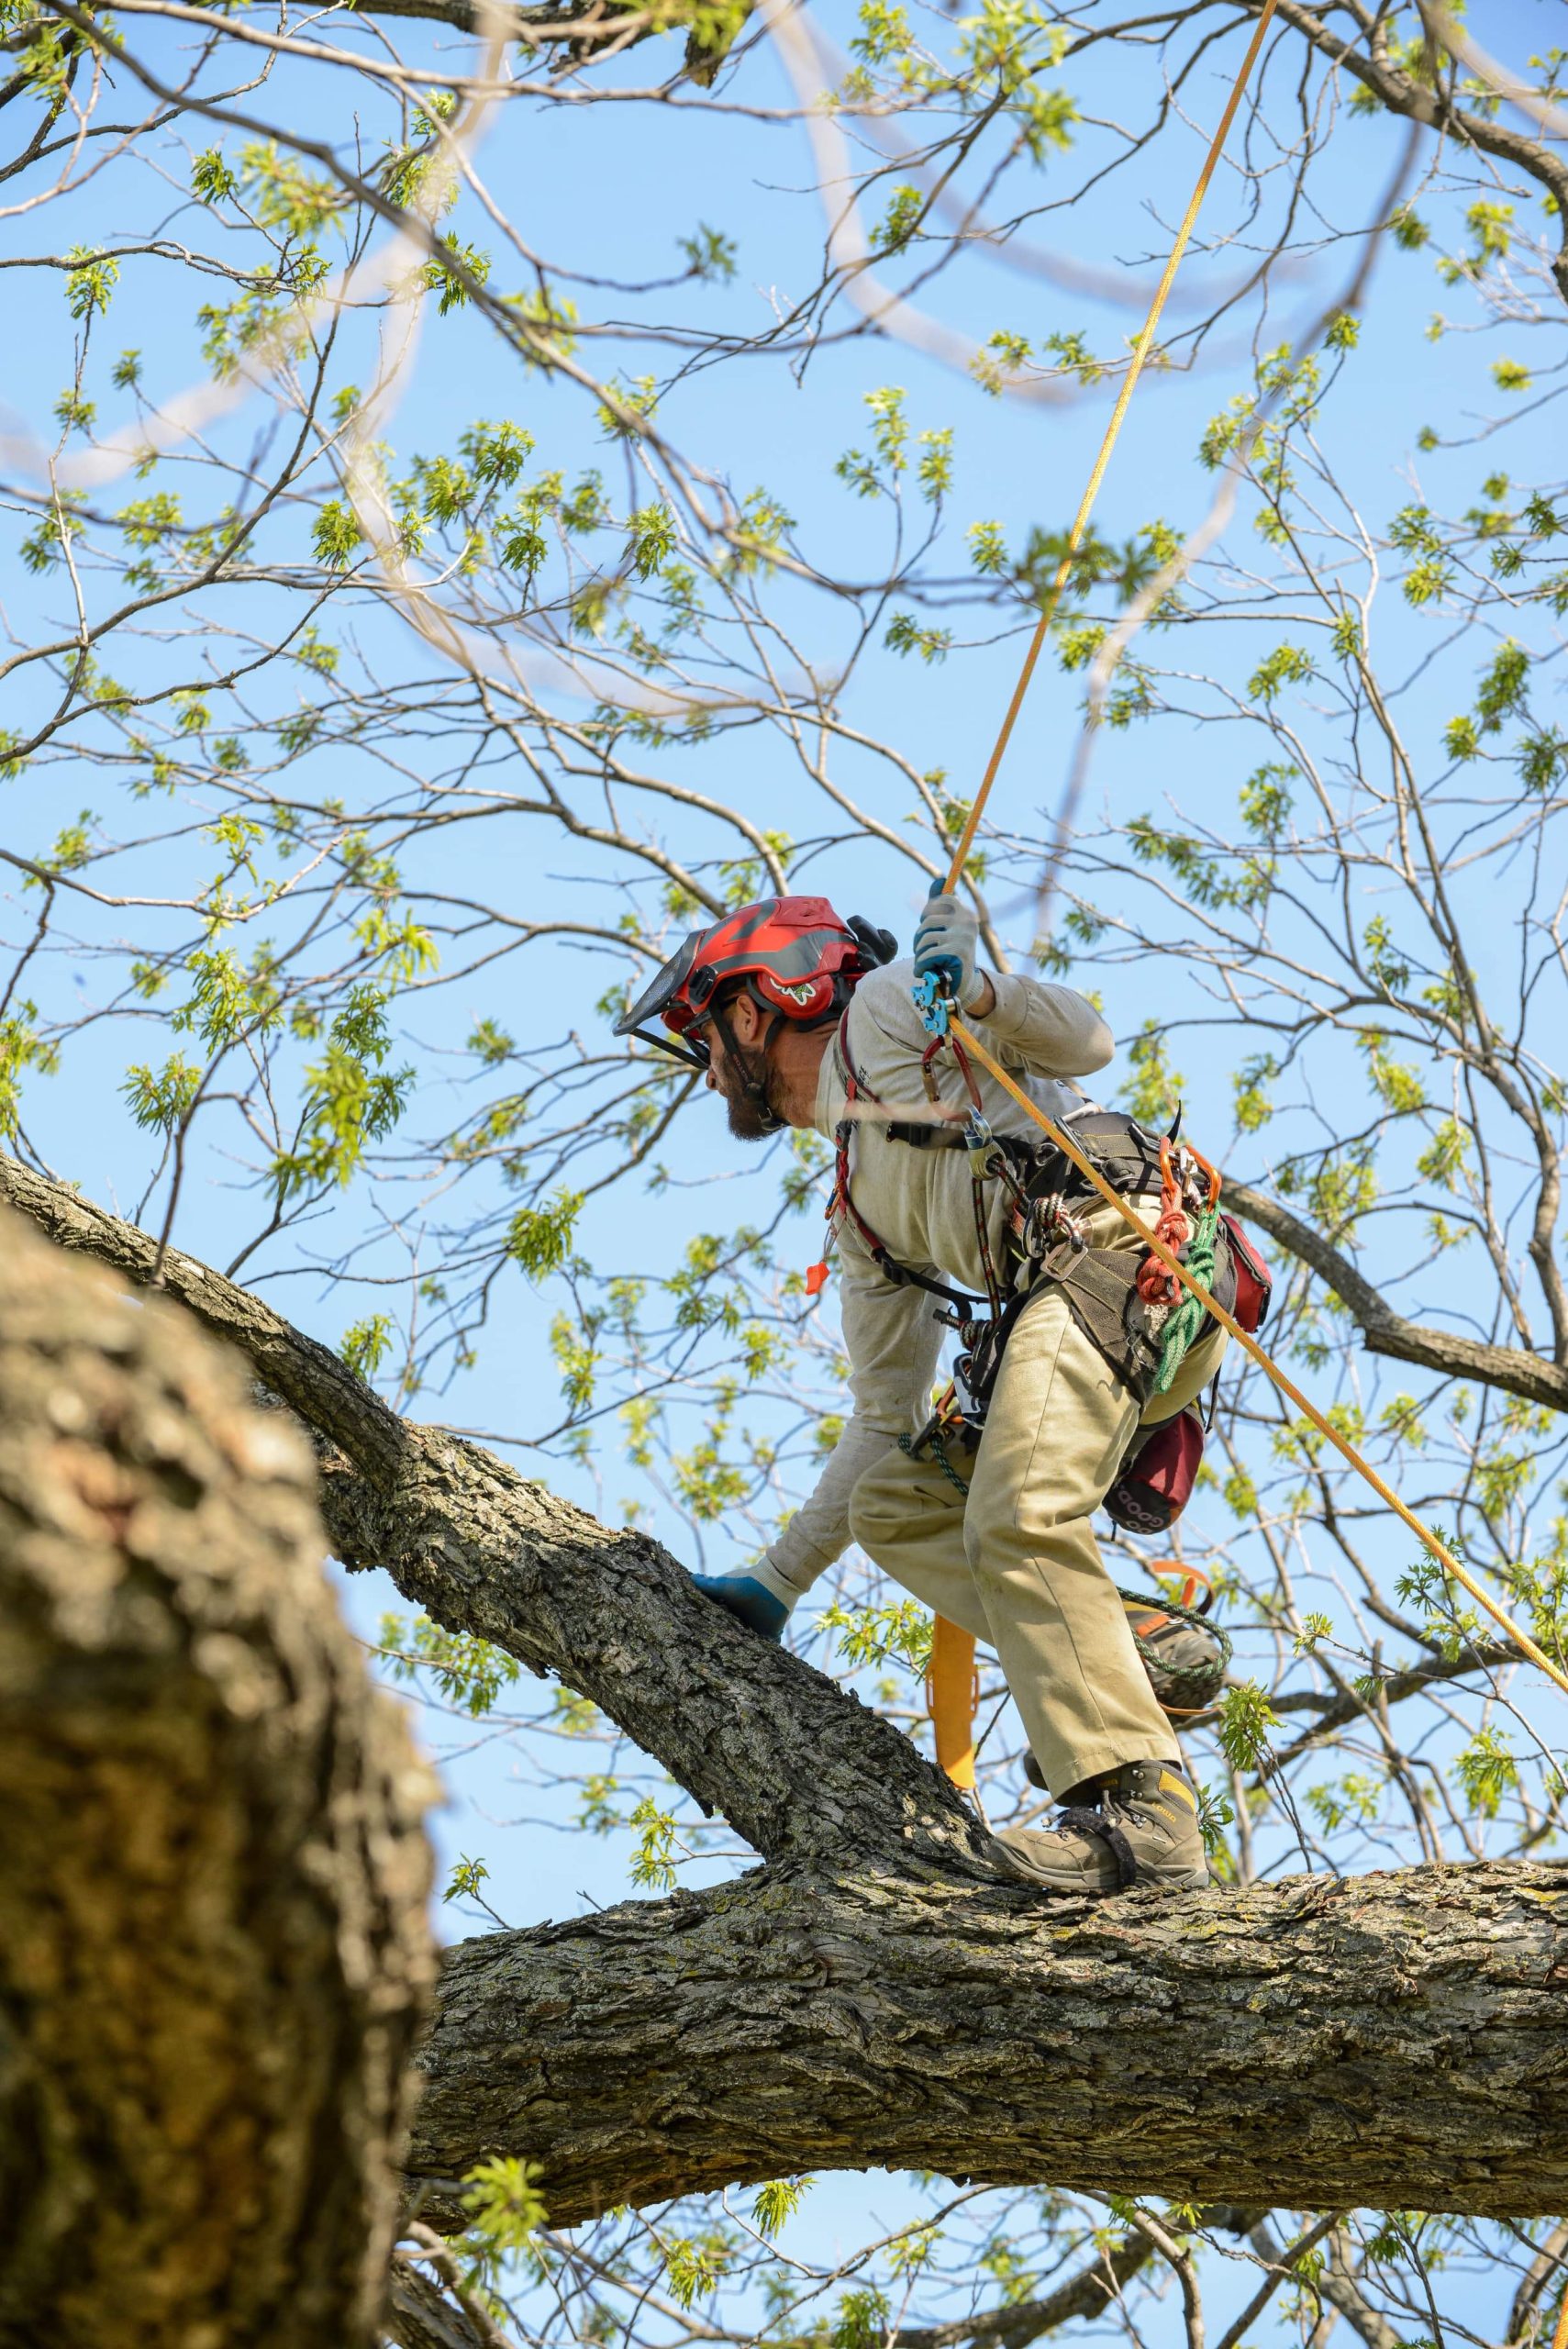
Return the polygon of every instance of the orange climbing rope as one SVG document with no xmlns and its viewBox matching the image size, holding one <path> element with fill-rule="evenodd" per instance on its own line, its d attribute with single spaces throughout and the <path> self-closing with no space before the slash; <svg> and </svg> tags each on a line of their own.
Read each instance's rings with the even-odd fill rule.
<svg viewBox="0 0 1568 2349">
<path fill-rule="evenodd" d="M 1158 285 L 1069 534 L 1066 548 L 1043 606 L 974 801 L 952 857 L 945 887 L 950 893 L 956 888 L 1077 553 L 1135 389 L 1151 351 L 1159 321 L 1254 64 L 1276 9 L 1277 0 L 1266 0 L 1201 169 Z"/>
<path fill-rule="evenodd" d="M 1142 1220 L 1063 1131 L 1012 1080 L 962 1020 L 953 1014 L 950 1025 L 964 1045 L 1139 1234 L 1157 1260 L 1236 1340 L 1313 1426 L 1412 1531 L 1440 1566 L 1461 1585 L 1530 1661 L 1567 1695 L 1568 1677 L 1490 1597 L 1449 1548 L 1421 1520 L 1175 1255 L 1161 1231 L 1151 1234 Z M 1181 222 L 1068 536 L 1066 548 L 1042 607 L 979 788 L 952 855 L 945 886 L 951 894 L 960 880 L 1079 549 L 1133 393 L 1151 351 L 1159 320 L 1278 1 L 1266 0 Z M 934 1634 L 928 1701 L 936 1730 L 939 1760 L 957 1784 L 973 1786 L 973 1724 L 975 1683 L 973 1638 L 939 1618 Z M 1568 2349 L 1568 2299 L 1566 2295 L 1554 2349 Z"/>
<path fill-rule="evenodd" d="M 1155 332 L 1206 194 L 1278 2 L 1266 0 L 1201 169 L 1153 297 L 1069 534 L 1065 551 L 1043 606 L 981 784 L 952 858 L 946 884 L 949 893 L 956 888 L 1077 553 L 1086 531 L 1092 510 L 1136 386 L 1153 345 Z M 936 1731 L 939 1762 L 958 1785 L 973 1787 L 973 1641 L 939 1617 L 928 1680 L 928 1703 Z"/>
</svg>

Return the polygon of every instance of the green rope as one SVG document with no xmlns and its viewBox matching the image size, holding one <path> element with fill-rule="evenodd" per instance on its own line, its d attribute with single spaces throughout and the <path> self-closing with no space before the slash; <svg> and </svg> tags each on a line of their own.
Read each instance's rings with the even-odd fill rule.
<svg viewBox="0 0 1568 2349">
<path fill-rule="evenodd" d="M 1162 1593 L 1141 1593 L 1117 1586 L 1117 1593 L 1130 1616 L 1134 1610 L 1159 1613 L 1206 1636 L 1212 1644 L 1211 1654 L 1179 1664 L 1173 1663 L 1155 1639 L 1148 1639 L 1129 1621 L 1133 1641 L 1159 1703 L 1185 1711 L 1201 1711 L 1218 1702 L 1232 1656 L 1232 1644 L 1227 1632 L 1207 1615 L 1179 1604 Z"/>
<path fill-rule="evenodd" d="M 959 1493 L 967 1496 L 970 1488 L 968 1482 L 960 1475 L 948 1459 L 940 1439 L 934 1437 L 931 1441 L 930 1456 L 950 1483 Z M 911 1459 L 917 1457 L 915 1440 L 906 1434 L 898 1438 L 899 1448 Z"/>
<path fill-rule="evenodd" d="M 1164 1327 L 1162 1353 L 1154 1391 L 1161 1394 L 1168 1392 L 1184 1358 L 1197 1335 L 1207 1310 L 1195 1296 L 1184 1288 L 1181 1300 L 1172 1310 Z M 1203 1213 L 1184 1253 L 1184 1267 L 1207 1287 L 1211 1287 L 1215 1277 L 1218 1216 L 1218 1208 L 1210 1208 Z"/>
</svg>

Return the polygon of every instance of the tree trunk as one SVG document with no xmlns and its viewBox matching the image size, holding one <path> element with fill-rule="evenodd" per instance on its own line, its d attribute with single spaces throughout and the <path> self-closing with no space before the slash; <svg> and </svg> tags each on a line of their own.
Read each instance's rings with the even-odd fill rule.
<svg viewBox="0 0 1568 2349">
<path fill-rule="evenodd" d="M 130 1297 L 104 1273 L 70 1264 L 6 1213 L 0 1230 L 0 2340 L 10 2349 L 352 2349 L 372 2340 L 384 2280 L 409 2098 L 408 2055 L 429 1989 L 428 1856 L 419 1820 L 428 1788 L 396 1709 L 373 1688 L 326 1586 L 309 1452 L 282 1419 L 251 1410 L 241 1369 L 171 1308 Z"/>
<path fill-rule="evenodd" d="M 1548 1866 L 1457 1867 L 1093 1903 L 1050 1899 L 1002 1878 L 978 1821 L 904 1737 L 810 1669 L 698 1599 L 668 1553 L 641 1535 L 611 1531 L 468 1443 L 403 1423 L 269 1308 L 172 1252 L 161 1266 L 167 1286 L 239 1344 L 321 1439 L 323 1507 L 338 1553 L 351 1564 L 383 1564 L 407 1597 L 449 1628 L 477 1632 L 588 1696 L 703 1802 L 720 1809 L 770 1864 L 730 1886 L 466 1943 L 446 1959 L 410 2165 L 428 2216 L 454 2224 L 453 2188 L 479 2156 L 502 2152 L 537 2160 L 552 2221 L 568 2225 L 607 2207 L 831 2166 L 932 2168 L 955 2177 L 1140 2191 L 1204 2201 L 1329 2209 L 1365 2204 L 1524 2216 L 1568 2202 L 1568 2153 L 1556 2131 L 1568 2076 L 1568 1879 Z M 148 1237 L 1 1158 L 0 1187 L 60 1238 L 146 1279 L 158 1259 Z"/>
</svg>

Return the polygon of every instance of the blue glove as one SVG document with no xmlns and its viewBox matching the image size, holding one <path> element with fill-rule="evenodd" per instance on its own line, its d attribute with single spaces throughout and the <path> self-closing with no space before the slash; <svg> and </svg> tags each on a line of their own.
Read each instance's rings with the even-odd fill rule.
<svg viewBox="0 0 1568 2349">
<path fill-rule="evenodd" d="M 978 920 L 971 906 L 953 896 L 945 894 L 938 882 L 932 887 L 913 940 L 916 976 L 939 975 L 962 1008 L 969 1011 L 983 996 L 986 981 L 977 974 Z"/>
<path fill-rule="evenodd" d="M 691 1575 L 692 1584 L 704 1597 L 718 1604 L 753 1632 L 771 1642 L 779 1642 L 797 1594 L 767 1566 L 765 1560 L 760 1560 L 751 1572 L 725 1576 Z"/>
</svg>

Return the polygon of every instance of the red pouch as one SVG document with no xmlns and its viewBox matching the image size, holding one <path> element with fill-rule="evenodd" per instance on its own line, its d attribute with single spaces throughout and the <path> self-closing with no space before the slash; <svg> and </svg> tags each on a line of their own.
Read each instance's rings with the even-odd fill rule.
<svg viewBox="0 0 1568 2349">
<path fill-rule="evenodd" d="M 1265 1321 L 1272 1294 L 1272 1276 L 1263 1257 L 1255 1250 L 1236 1219 L 1228 1214 L 1220 1217 L 1229 1240 L 1236 1282 L 1235 1300 L 1231 1309 L 1237 1324 L 1249 1334 L 1255 1333 Z"/>
<path fill-rule="evenodd" d="M 1199 1413 L 1188 1407 L 1152 1429 L 1137 1431 L 1103 1503 L 1114 1521 L 1128 1531 L 1142 1534 L 1162 1531 L 1177 1520 L 1192 1496 L 1204 1450 L 1205 1431 Z"/>
</svg>

